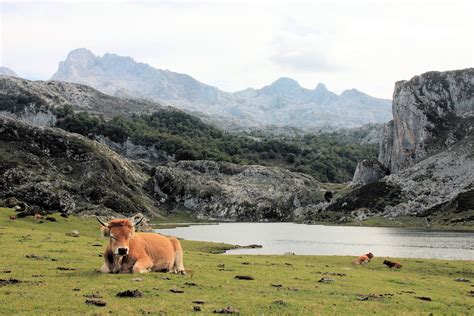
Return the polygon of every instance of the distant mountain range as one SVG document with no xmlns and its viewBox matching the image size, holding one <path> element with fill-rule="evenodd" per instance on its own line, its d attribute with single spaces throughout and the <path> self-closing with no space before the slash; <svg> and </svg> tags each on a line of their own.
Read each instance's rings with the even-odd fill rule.
<svg viewBox="0 0 474 316">
<path fill-rule="evenodd" d="M 256 128 L 264 126 L 295 127 L 302 129 L 328 128 L 333 129 L 357 127 L 369 123 L 383 123 L 392 119 L 391 100 L 374 98 L 355 89 L 347 90 L 338 95 L 330 91 L 321 83 L 311 90 L 301 87 L 296 80 L 282 77 L 271 84 L 260 89 L 248 89 L 234 93 L 226 92 L 200 82 L 188 75 L 154 68 L 147 64 L 137 62 L 130 58 L 107 53 L 102 57 L 94 55 L 90 50 L 82 48 L 70 52 L 65 61 L 60 62 L 58 71 L 53 75 L 52 79 L 89 85 L 107 94 L 120 97 L 147 99 L 175 106 L 187 111 L 194 111 L 222 122 L 237 122 L 243 127 Z"/>
</svg>

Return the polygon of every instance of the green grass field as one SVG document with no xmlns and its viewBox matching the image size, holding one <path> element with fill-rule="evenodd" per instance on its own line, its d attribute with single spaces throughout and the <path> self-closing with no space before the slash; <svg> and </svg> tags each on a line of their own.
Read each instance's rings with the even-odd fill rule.
<svg viewBox="0 0 474 316">
<path fill-rule="evenodd" d="M 111 314 L 118 315 L 152 314 L 159 315 L 210 314 L 215 310 L 231 306 L 246 315 L 314 315 L 320 314 L 365 315 L 369 314 L 398 315 L 410 314 L 419 315 L 465 315 L 474 314 L 474 261 L 400 259 L 403 265 L 401 271 L 392 271 L 382 265 L 383 258 L 376 258 L 365 266 L 351 266 L 351 257 L 329 256 L 271 256 L 221 255 L 212 253 L 225 249 L 229 245 L 187 241 L 182 241 L 185 252 L 185 267 L 192 272 L 184 276 L 165 273 L 152 273 L 140 275 L 124 274 L 102 274 L 97 271 L 103 262 L 100 256 L 108 240 L 101 238 L 96 220 L 72 217 L 66 219 L 55 215 L 57 222 L 35 223 L 33 218 L 23 218 L 10 222 L 8 216 L 14 212 L 5 208 L 0 210 L 0 315 L 20 314 L 39 315 Z M 126 290 L 140 290 L 144 296 L 137 298 L 120 298 L 115 294 Z M 106 302 L 106 306 L 100 307 L 84 303 L 94 297 Z M 196 300 L 204 301 L 201 312 L 192 311 Z M 79 230 L 81 235 L 76 238 L 65 235 L 73 229 Z M 252 276 L 254 280 L 235 280 L 236 275 Z M 333 279 L 330 283 L 318 283 L 322 277 Z M 472 282 L 456 282 L 455 278 L 467 278 Z M 10 280 L 19 280 L 17 284 L 10 284 Z M 422 300 L 418 297 L 428 297 L 431 301 Z M 171 289 L 184 291 L 174 294 Z"/>
</svg>

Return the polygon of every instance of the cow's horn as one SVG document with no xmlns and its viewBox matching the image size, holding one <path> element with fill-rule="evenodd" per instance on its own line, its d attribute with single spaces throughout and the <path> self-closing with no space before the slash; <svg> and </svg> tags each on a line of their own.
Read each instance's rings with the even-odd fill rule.
<svg viewBox="0 0 474 316">
<path fill-rule="evenodd" d="M 98 216 L 96 218 L 101 225 L 105 227 L 108 227 L 108 224 L 103 222 Z"/>
<path fill-rule="evenodd" d="M 133 226 L 137 226 L 138 225 L 143 221 L 145 217 L 143 216 L 141 217 L 137 220 L 136 220 L 133 222 Z"/>
</svg>

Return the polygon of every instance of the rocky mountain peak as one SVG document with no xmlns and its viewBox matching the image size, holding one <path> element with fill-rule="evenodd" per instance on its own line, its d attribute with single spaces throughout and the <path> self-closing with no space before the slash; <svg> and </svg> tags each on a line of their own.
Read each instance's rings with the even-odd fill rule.
<svg viewBox="0 0 474 316">
<path fill-rule="evenodd" d="M 297 81 L 293 79 L 286 77 L 281 77 L 275 81 L 269 86 L 268 85 L 269 89 L 270 90 L 274 92 L 285 93 L 292 91 L 299 90 L 301 89 L 301 87 Z"/>
<path fill-rule="evenodd" d="M 7 67 L 0 66 L 0 75 L 4 76 L 19 77 L 14 71 Z"/>
<path fill-rule="evenodd" d="M 314 89 L 317 93 L 318 91 L 325 92 L 329 91 L 325 85 L 326 84 L 320 83 L 318 83 L 315 88 L 316 89 Z"/>
<path fill-rule="evenodd" d="M 97 57 L 88 49 L 84 48 L 80 48 L 74 50 L 69 53 L 64 63 L 65 64 L 69 65 L 73 65 L 77 67 L 87 68 L 94 63 Z"/>
<path fill-rule="evenodd" d="M 365 97 L 368 95 L 354 88 L 351 89 L 348 89 L 343 91 L 340 96 L 342 97 L 351 98 L 356 98 Z"/>
</svg>

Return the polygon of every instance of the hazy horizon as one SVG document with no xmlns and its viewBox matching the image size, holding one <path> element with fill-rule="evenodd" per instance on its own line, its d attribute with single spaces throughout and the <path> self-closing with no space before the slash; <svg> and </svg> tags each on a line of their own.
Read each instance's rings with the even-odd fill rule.
<svg viewBox="0 0 474 316">
<path fill-rule="evenodd" d="M 2 29 L 0 65 L 8 67 L 24 78 L 38 80 L 47 80 L 56 72 L 59 62 L 64 60 L 71 50 L 83 47 L 100 56 L 106 53 L 132 57 L 135 61 L 146 63 L 156 68 L 187 74 L 202 82 L 230 92 L 266 86 L 282 76 L 292 78 L 305 88 L 312 89 L 319 83 L 324 83 L 329 90 L 340 93 L 344 90 L 354 88 L 376 97 L 391 99 L 394 83 L 431 70 L 440 71 L 473 67 L 474 56 L 473 5 L 466 1 L 360 1 L 353 3 L 338 1 L 289 2 L 247 1 L 196 2 L 172 1 L 154 3 L 149 1 L 112 3 L 108 1 L 79 3 L 75 1 L 59 2 L 41 2 L 7 1 L 1 3 Z"/>
</svg>

